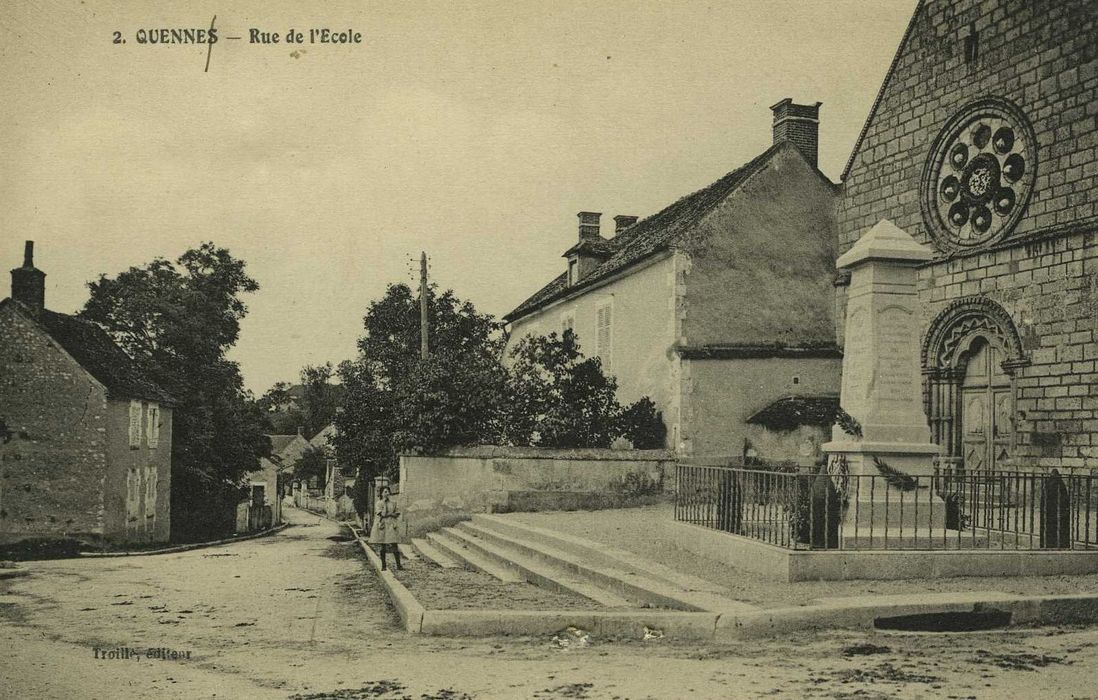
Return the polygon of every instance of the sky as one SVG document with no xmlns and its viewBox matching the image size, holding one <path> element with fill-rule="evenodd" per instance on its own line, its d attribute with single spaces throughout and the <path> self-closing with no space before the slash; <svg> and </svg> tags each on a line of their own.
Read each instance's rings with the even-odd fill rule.
<svg viewBox="0 0 1098 700">
<path fill-rule="evenodd" d="M 245 298 L 249 311 L 230 357 L 240 363 L 246 386 L 259 395 L 278 380 L 295 381 L 302 366 L 353 358 L 366 307 L 392 282 L 414 283 L 420 250 L 428 251 L 431 279 L 490 314 L 503 315 L 565 269 L 561 254 L 576 240 L 578 211 L 601 211 L 607 236 L 617 214 L 648 216 L 753 158 L 771 144 L 771 105 L 784 98 L 821 103 L 820 168 L 837 182 L 915 5 L 915 0 L 767 0 L 644 2 L 629 0 L 462 2 L 120 2 L 48 1 L 0 6 L 0 267 L 20 266 L 24 240 L 35 240 L 36 265 L 47 273 L 47 307 L 75 313 L 87 299 L 86 282 L 212 241 L 242 258 L 261 289 Z M 252 29 L 281 34 L 318 28 L 362 33 L 359 44 L 252 44 Z M 212 46 L 138 43 L 138 32 L 163 28 L 209 28 L 213 19 L 220 40 Z"/>
</svg>

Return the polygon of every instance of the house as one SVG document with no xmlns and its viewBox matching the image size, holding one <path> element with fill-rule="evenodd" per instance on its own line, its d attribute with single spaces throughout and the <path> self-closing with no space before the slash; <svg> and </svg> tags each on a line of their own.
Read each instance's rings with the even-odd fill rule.
<svg viewBox="0 0 1098 700">
<path fill-rule="evenodd" d="M 837 217 L 840 254 L 878 221 L 886 219 L 932 250 L 934 258 L 918 269 L 924 403 L 933 438 L 947 460 L 971 469 L 1006 467 L 1098 467 L 1098 166 L 1098 11 L 1087 0 L 1033 3 L 979 0 L 919 2 L 844 172 Z M 841 279 L 836 293 L 841 308 L 848 290 Z"/>
<path fill-rule="evenodd" d="M 829 434 L 826 426 L 797 421 L 776 431 L 748 420 L 775 402 L 797 396 L 833 402 L 840 388 L 841 355 L 836 344 L 833 297 L 836 237 L 833 217 L 838 190 L 817 168 L 819 103 L 804 106 L 786 99 L 772 106 L 774 144 L 753 160 L 649 217 L 616 216 L 613 236 L 602 236 L 599 212 L 580 212 L 578 236 L 564 254 L 566 270 L 506 315 L 512 344 L 527 335 L 574 330 L 584 354 L 599 356 L 606 371 L 616 377 L 623 403 L 648 395 L 661 411 L 668 430 L 668 446 L 684 456 L 757 454 L 772 459 L 801 459 L 807 444 L 813 458 Z"/>
<path fill-rule="evenodd" d="M 324 490 L 324 511 L 334 518 L 355 512 L 354 503 L 352 496 L 356 481 L 356 475 L 346 475 L 336 459 L 336 452 L 333 440 L 338 432 L 334 423 L 329 423 L 310 440 L 310 446 L 324 451 L 327 458 L 327 466 Z"/>
<path fill-rule="evenodd" d="M 288 483 L 292 478 L 294 465 L 309 447 L 309 443 L 300 432 L 292 435 L 266 435 L 271 442 L 271 449 L 270 458 L 262 458 L 274 464 L 278 472 L 282 474 L 283 484 Z M 272 489 L 270 493 L 275 494 L 278 489 Z"/>
<path fill-rule="evenodd" d="M 11 271 L 11 296 L 0 303 L 0 544 L 32 538 L 66 538 L 94 544 L 124 545 L 169 540 L 172 433 L 172 398 L 139 370 L 131 358 L 96 324 L 45 309 L 45 273 L 33 266 L 33 242 L 26 242 L 24 265 Z"/>
</svg>

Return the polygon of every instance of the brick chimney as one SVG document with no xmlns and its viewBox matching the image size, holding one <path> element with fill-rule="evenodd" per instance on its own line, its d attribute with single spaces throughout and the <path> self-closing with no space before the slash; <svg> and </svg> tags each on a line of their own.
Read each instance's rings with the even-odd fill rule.
<svg viewBox="0 0 1098 700">
<path fill-rule="evenodd" d="M 34 267 L 33 260 L 34 241 L 25 241 L 24 266 L 11 270 L 11 297 L 36 313 L 44 308 L 45 279 L 46 274 Z"/>
<path fill-rule="evenodd" d="M 773 144 L 789 141 L 798 147 L 813 167 L 817 167 L 818 159 L 818 140 L 819 108 L 822 103 L 817 102 L 813 105 L 801 105 L 793 103 L 791 98 L 786 98 L 770 107 L 773 113 Z"/>
<path fill-rule="evenodd" d="M 637 222 L 638 218 L 637 216 L 623 215 L 618 215 L 614 217 L 615 225 L 615 237 L 625 229 L 631 226 Z"/>
<path fill-rule="evenodd" d="M 595 239 L 599 238 L 600 232 L 600 221 L 601 213 L 595 212 L 578 212 L 579 226 L 579 240 L 582 241 L 586 239 Z"/>
</svg>

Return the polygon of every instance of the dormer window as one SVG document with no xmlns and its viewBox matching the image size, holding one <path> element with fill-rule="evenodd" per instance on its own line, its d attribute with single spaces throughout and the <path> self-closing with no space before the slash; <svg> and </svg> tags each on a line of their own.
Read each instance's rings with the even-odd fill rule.
<svg viewBox="0 0 1098 700">
<path fill-rule="evenodd" d="M 568 283 L 570 287 L 578 283 L 579 279 L 579 266 L 577 258 L 571 258 L 568 262 Z"/>
</svg>

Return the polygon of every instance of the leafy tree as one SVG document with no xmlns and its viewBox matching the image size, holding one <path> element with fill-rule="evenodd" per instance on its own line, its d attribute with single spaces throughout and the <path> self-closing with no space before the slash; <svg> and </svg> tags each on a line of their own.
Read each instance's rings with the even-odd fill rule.
<svg viewBox="0 0 1098 700">
<path fill-rule="evenodd" d="M 513 444 L 563 448 L 588 447 L 608 447 L 618 434 L 618 418 L 622 410 L 615 397 L 617 387 L 615 378 L 603 374 L 600 358 L 584 358 L 573 331 L 567 329 L 562 336 L 552 333 L 547 336 L 527 336 L 520 340 L 511 352 L 509 417 L 506 436 Z"/>
<path fill-rule="evenodd" d="M 245 273 L 245 263 L 232 257 L 228 250 L 207 242 L 171 261 L 159 257 L 143 267 L 133 267 L 112 278 L 104 275 L 89 284 L 90 298 L 79 315 L 104 327 L 146 373 L 174 397 L 172 453 L 172 537 L 177 540 L 200 539 L 232 530 L 239 485 L 246 472 L 257 469 L 259 457 L 269 452 L 270 444 L 262 434 L 262 411 L 244 389 L 238 365 L 224 357 L 239 337 L 239 325 L 247 310 L 240 296 L 258 290 L 258 284 Z"/>
<path fill-rule="evenodd" d="M 331 363 L 315 366 L 305 366 L 301 371 L 300 376 L 304 391 L 302 402 L 302 415 L 303 421 L 300 425 L 304 426 L 306 436 L 310 437 L 316 434 L 333 421 L 340 404 L 341 386 L 331 383 L 336 374 Z"/>
<path fill-rule="evenodd" d="M 332 382 L 337 373 L 330 362 L 315 366 L 306 365 L 300 372 L 300 380 L 303 391 L 301 400 L 296 403 L 291 393 L 292 385 L 284 381 L 277 382 L 258 400 L 265 413 L 267 430 L 275 434 L 294 434 L 300 429 L 306 437 L 312 437 L 332 422 L 341 404 L 343 387 Z"/>
<path fill-rule="evenodd" d="M 340 463 L 358 465 L 356 501 L 363 511 L 365 487 L 378 475 L 395 477 L 400 452 L 433 451 L 457 445 L 496 442 L 501 432 L 501 411 L 504 406 L 506 372 L 499 361 L 504 342 L 500 324 L 448 290 L 441 293 L 433 285 L 428 291 L 429 358 L 420 359 L 420 310 L 418 296 L 405 284 L 390 285 L 383 298 L 371 303 L 364 318 L 365 333 L 359 341 L 360 357 L 339 367 L 339 374 L 345 393 L 344 409 L 335 417 L 338 431 L 335 441 Z"/>
<path fill-rule="evenodd" d="M 291 387 L 290 383 L 283 381 L 278 381 L 269 390 L 260 397 L 257 403 L 263 411 L 273 418 L 276 414 L 280 415 L 284 414 L 291 409 L 292 399 L 290 392 Z M 274 432 L 279 433 L 282 431 L 274 430 L 273 423 L 271 427 Z"/>
<path fill-rule="evenodd" d="M 327 474 L 327 464 L 328 454 L 323 448 L 310 446 L 304 450 L 292 466 L 294 480 L 307 481 L 313 477 L 318 477 L 318 485 L 323 488 Z"/>
</svg>

